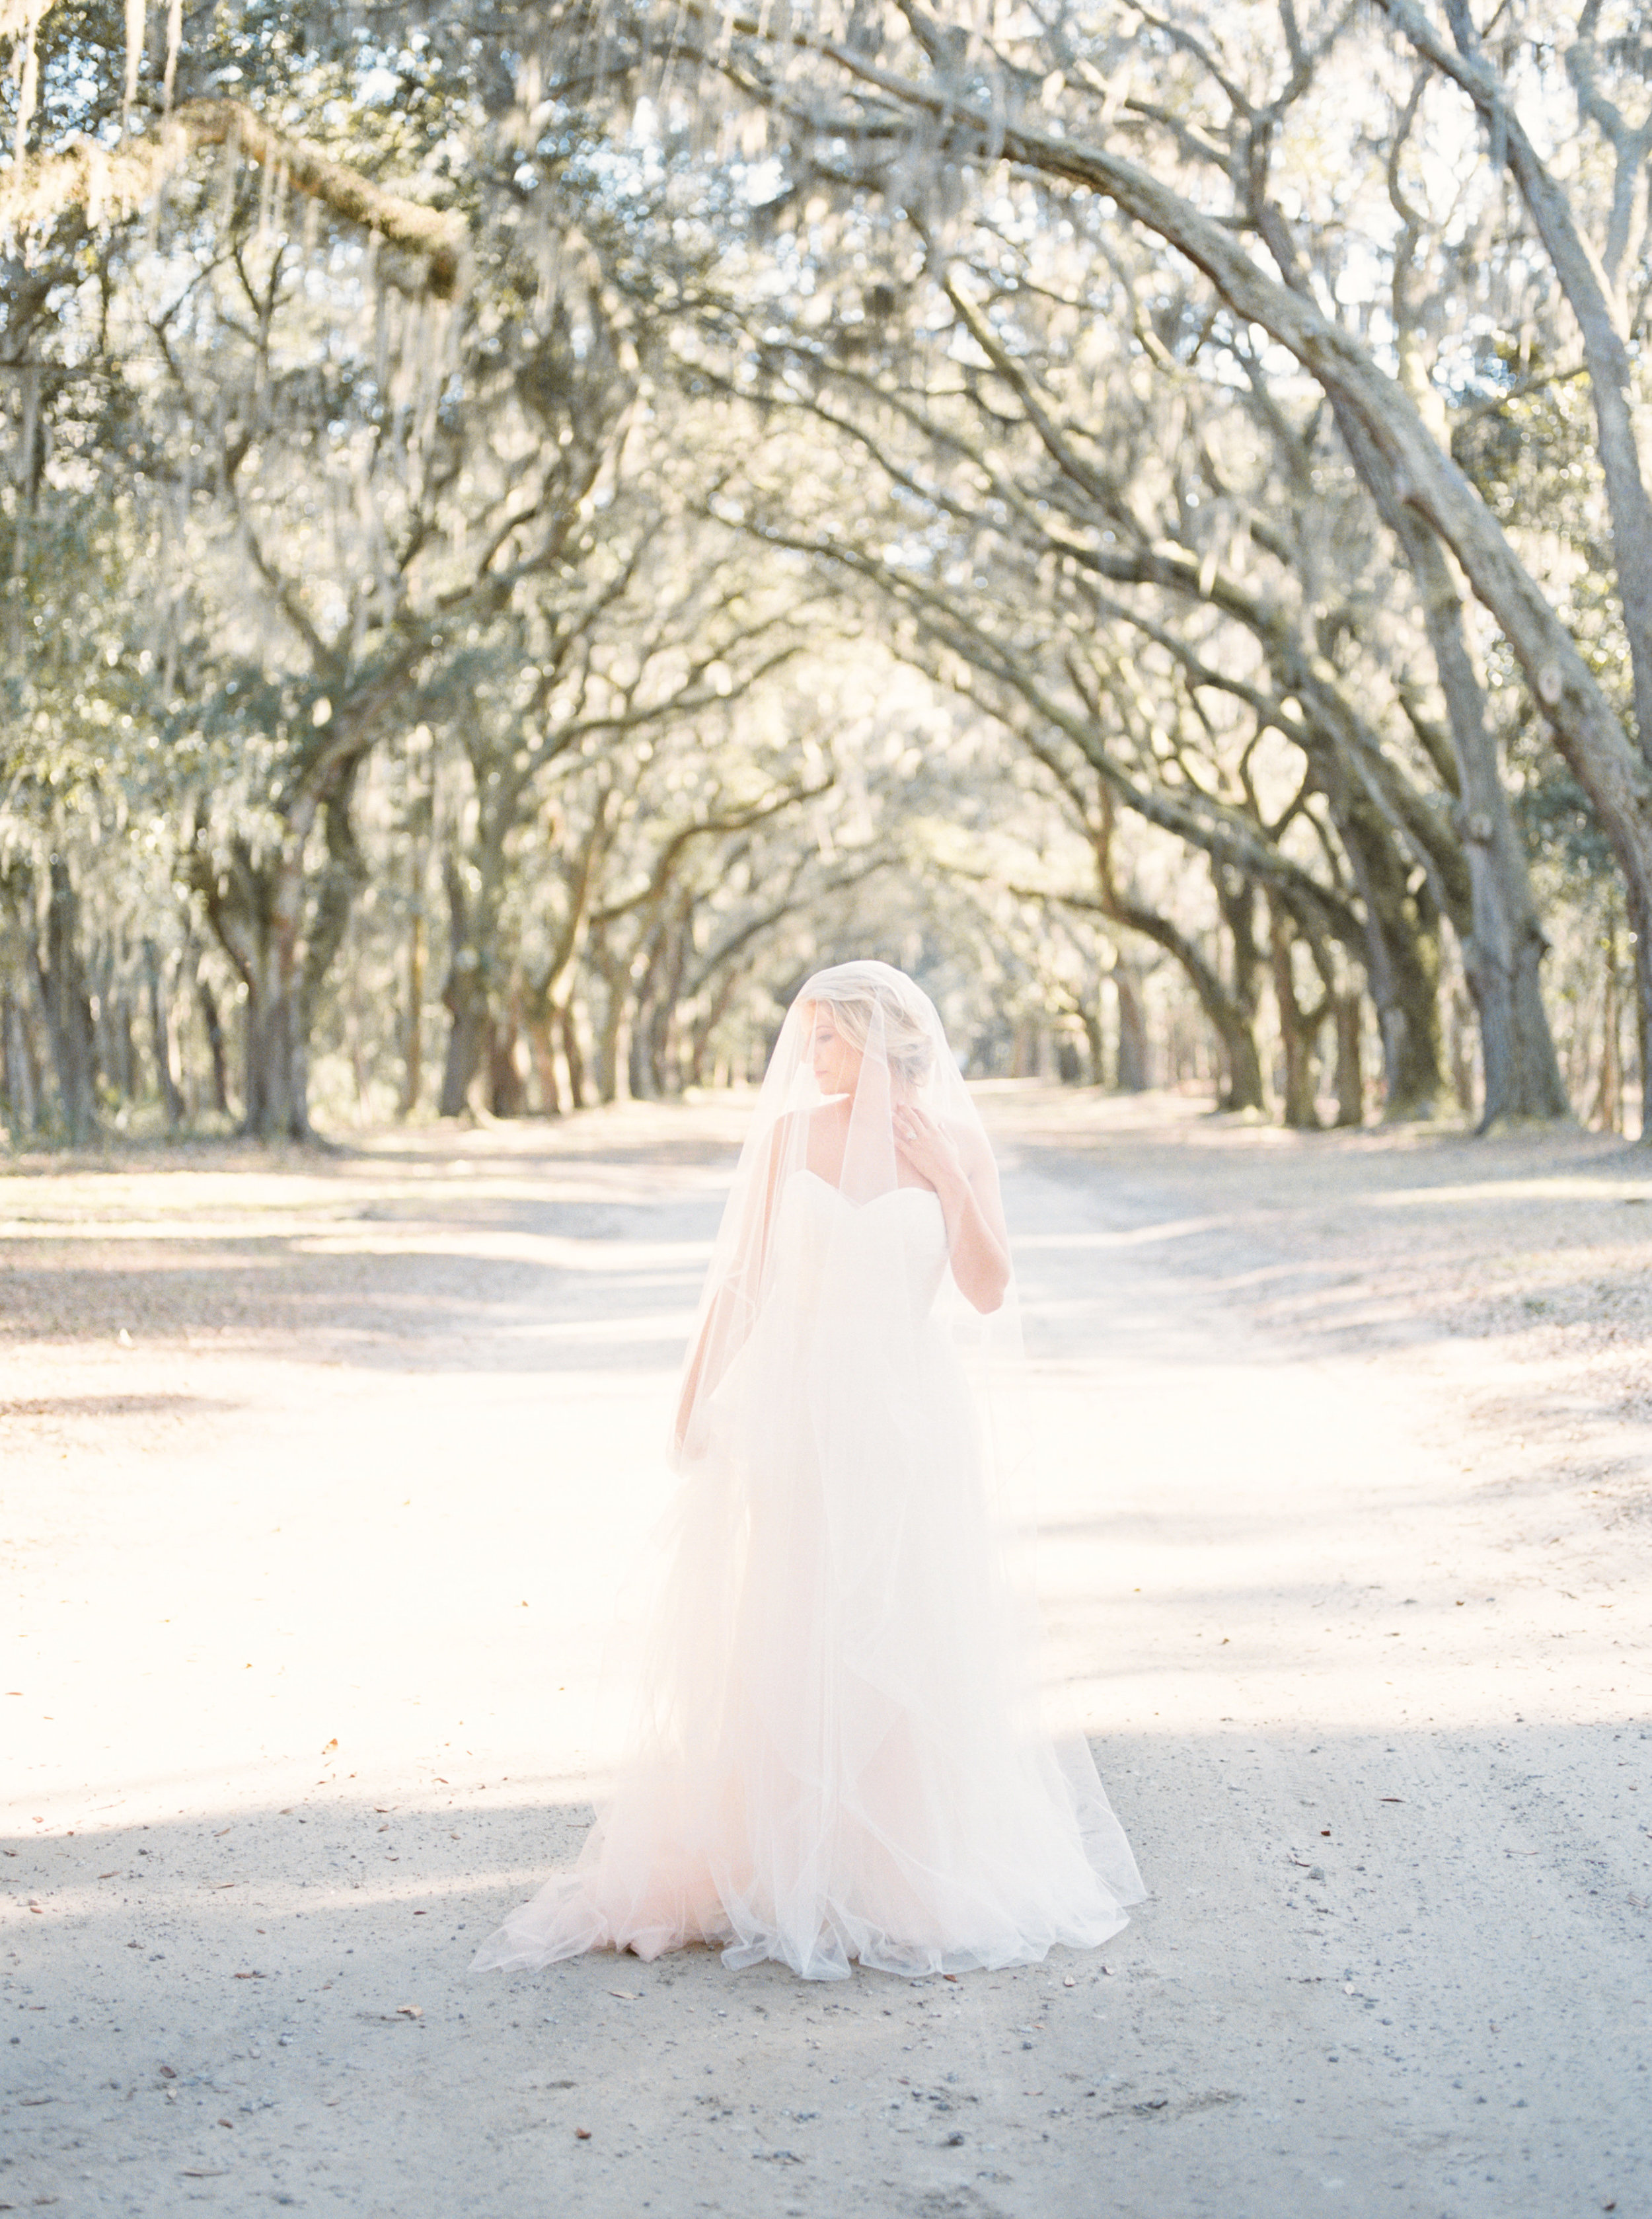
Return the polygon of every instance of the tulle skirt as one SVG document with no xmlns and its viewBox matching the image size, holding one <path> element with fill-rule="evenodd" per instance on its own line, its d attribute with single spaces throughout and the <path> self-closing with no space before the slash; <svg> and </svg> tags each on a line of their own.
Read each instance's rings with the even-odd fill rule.
<svg viewBox="0 0 1652 2219">
<path fill-rule="evenodd" d="M 633 1751 L 577 1862 L 508 1918 L 477 1955 L 476 1967 L 538 1967 L 593 1949 L 629 1949 L 648 1960 L 691 1942 L 716 1944 L 736 1968 L 772 1958 L 805 1979 L 843 1979 L 853 1963 L 910 1976 L 1034 1962 L 1057 1944 L 1094 1947 L 1117 1932 L 1145 1890 L 1084 1743 L 1055 1748 L 1040 1725 L 1034 1632 L 1001 1568 L 971 1408 L 943 1336 L 886 1392 L 843 1396 L 842 1350 L 823 1363 L 819 1343 L 780 1345 L 773 1330 L 757 1333 L 717 1395 L 717 1425 L 680 1490 L 665 1537 L 668 1563 Z"/>
</svg>

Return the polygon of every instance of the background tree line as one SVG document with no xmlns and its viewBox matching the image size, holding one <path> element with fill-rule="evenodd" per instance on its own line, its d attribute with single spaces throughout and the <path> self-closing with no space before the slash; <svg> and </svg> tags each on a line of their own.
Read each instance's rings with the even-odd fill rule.
<svg viewBox="0 0 1652 2219">
<path fill-rule="evenodd" d="M 1277 6 L 809 6 L 761 20 L 695 6 L 108 5 L 9 0 L 10 164 L 0 175 L 0 406 L 10 466 L 0 502 L 0 1111 L 14 1146 L 136 1123 L 305 1137 L 312 1118 L 543 1110 L 738 1078 L 760 1066 L 785 997 L 817 960 L 871 950 L 920 970 L 979 1071 L 1208 1087 L 1224 1105 L 1303 1125 L 1433 1115 L 1633 1122 L 1652 1006 L 1652 519 L 1641 460 L 1652 54 L 1630 7 Z"/>
</svg>

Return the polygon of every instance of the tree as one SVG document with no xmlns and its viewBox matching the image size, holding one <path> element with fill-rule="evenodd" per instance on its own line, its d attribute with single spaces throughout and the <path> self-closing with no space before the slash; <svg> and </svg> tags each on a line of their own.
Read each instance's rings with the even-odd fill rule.
<svg viewBox="0 0 1652 2219">
<path fill-rule="evenodd" d="M 1557 746 L 1588 799 L 1621 869 L 1636 935 L 1637 989 L 1643 1016 L 1652 1010 L 1652 777 L 1554 605 L 1413 399 L 1361 333 L 1293 279 L 1302 257 L 1273 182 L 1294 115 L 1338 66 L 1347 83 L 1351 18 L 1332 14 L 1304 37 L 1289 7 L 1282 10 L 1276 47 L 1248 42 L 1243 60 L 1224 59 L 1225 32 L 1214 16 L 1168 24 L 1123 6 L 1077 42 L 1065 25 L 1032 25 L 1016 40 L 992 43 L 910 8 L 880 11 L 874 38 L 856 21 L 767 35 L 757 22 L 740 17 L 720 45 L 688 40 L 695 60 L 763 105 L 787 130 L 797 165 L 879 186 L 897 179 L 904 199 L 944 196 L 972 166 L 1008 165 L 1066 196 L 1094 194 L 1197 269 L 1222 310 L 1289 352 L 1382 459 L 1399 501 L 1447 546 L 1504 635 Z M 1182 97 L 1167 106 L 1127 86 L 1119 98 L 1110 72 L 1096 62 L 1122 63 L 1132 46 L 1175 63 Z M 1121 151 L 1126 140 L 1144 146 L 1151 163 Z"/>
</svg>

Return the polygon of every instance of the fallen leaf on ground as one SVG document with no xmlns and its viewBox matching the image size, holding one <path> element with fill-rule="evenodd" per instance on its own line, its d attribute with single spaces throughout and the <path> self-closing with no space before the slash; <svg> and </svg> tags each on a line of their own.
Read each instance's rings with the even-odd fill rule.
<svg viewBox="0 0 1652 2219">
<path fill-rule="evenodd" d="M 413 2004 L 405 2004 L 397 2007 L 395 2015 L 405 2016 L 416 2020 L 423 2017 L 422 2007 Z"/>
<path fill-rule="evenodd" d="M 591 2139 L 591 2130 L 587 2128 L 577 2126 L 574 2131 L 576 2139 L 583 2141 L 587 2141 Z"/>
</svg>

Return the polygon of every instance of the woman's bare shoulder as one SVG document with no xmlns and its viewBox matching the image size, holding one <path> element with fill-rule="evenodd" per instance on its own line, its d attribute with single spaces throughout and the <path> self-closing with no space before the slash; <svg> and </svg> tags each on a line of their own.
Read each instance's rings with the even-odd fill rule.
<svg viewBox="0 0 1652 2219">
<path fill-rule="evenodd" d="M 773 1138 L 782 1144 L 792 1142 L 817 1131 L 828 1129 L 837 1104 L 828 1103 L 810 1109 L 795 1109 L 785 1112 L 778 1118 L 773 1129 Z"/>
<path fill-rule="evenodd" d="M 786 1111 L 776 1120 L 767 1145 L 772 1159 L 790 1160 L 794 1155 L 807 1155 L 817 1134 L 823 1135 L 833 1130 L 833 1115 L 835 1104 L 829 1103 L 810 1109 L 800 1109 Z"/>
</svg>

